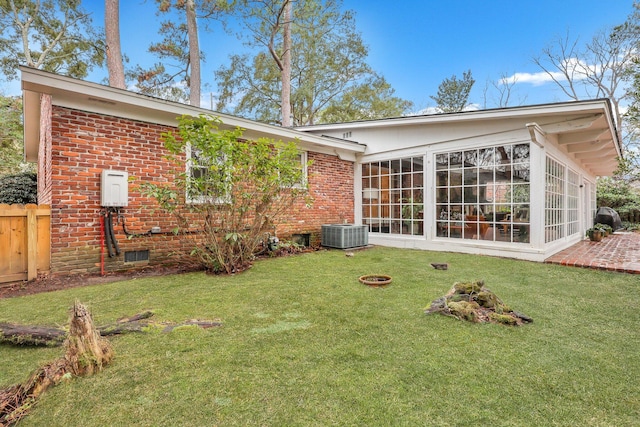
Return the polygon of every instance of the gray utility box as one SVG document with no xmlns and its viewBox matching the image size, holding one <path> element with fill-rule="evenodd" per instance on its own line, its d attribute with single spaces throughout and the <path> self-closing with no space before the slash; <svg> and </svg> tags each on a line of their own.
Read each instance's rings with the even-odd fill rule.
<svg viewBox="0 0 640 427">
<path fill-rule="evenodd" d="M 322 246 L 342 249 L 367 246 L 368 244 L 368 227 L 364 225 L 360 226 L 351 224 L 329 224 L 325 225 L 322 225 L 321 238 L 321 242 Z"/>
</svg>

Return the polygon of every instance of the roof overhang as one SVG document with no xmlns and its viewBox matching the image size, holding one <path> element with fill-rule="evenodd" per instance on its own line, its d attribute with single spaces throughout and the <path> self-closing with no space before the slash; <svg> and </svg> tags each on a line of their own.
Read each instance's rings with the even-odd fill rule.
<svg viewBox="0 0 640 427">
<path fill-rule="evenodd" d="M 508 120 L 511 124 L 520 122 L 520 126 L 524 126 L 528 129 L 532 142 L 541 147 L 553 143 L 568 156 L 596 176 L 610 176 L 618 166 L 618 159 L 622 156 L 621 147 L 612 112 L 610 101 L 606 99 L 591 100 L 484 110 L 456 113 L 415 116 L 356 122 L 306 126 L 297 129 L 318 134 L 329 131 L 338 132 L 357 131 L 358 129 L 399 128 L 410 126 L 423 126 L 426 133 L 431 125 L 456 125 L 466 123 L 485 123 L 489 121 Z M 515 130 L 508 127 L 509 132 Z M 447 140 L 435 142 L 447 142 Z"/>
<path fill-rule="evenodd" d="M 27 161 L 37 161 L 38 149 L 40 138 L 40 94 L 51 95 L 53 105 L 90 112 L 169 126 L 177 126 L 178 118 L 184 115 L 198 116 L 204 113 L 218 117 L 223 123 L 221 128 L 234 129 L 238 127 L 244 129 L 244 137 L 251 139 L 263 137 L 286 141 L 296 141 L 302 149 L 335 155 L 342 159 L 355 161 L 357 155 L 365 152 L 366 146 L 350 141 L 320 136 L 292 129 L 257 122 L 192 106 L 150 97 L 125 90 L 83 81 L 27 67 L 20 67 L 23 95 L 25 156 Z"/>
</svg>

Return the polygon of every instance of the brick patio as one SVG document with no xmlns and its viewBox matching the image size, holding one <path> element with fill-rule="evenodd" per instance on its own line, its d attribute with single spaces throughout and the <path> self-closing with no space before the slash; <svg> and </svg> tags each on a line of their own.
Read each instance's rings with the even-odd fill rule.
<svg viewBox="0 0 640 427">
<path fill-rule="evenodd" d="M 622 232 L 617 232 L 605 238 L 600 242 L 593 242 L 588 240 L 584 240 L 546 259 L 545 262 L 548 263 L 621 272 L 636 274 L 640 274 L 640 233 Z"/>
</svg>

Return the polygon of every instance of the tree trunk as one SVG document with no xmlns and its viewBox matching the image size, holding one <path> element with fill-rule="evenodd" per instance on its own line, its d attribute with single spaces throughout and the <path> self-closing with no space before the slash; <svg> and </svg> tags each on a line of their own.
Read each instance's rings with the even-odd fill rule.
<svg viewBox="0 0 640 427">
<path fill-rule="evenodd" d="M 105 23 L 106 45 L 106 51 L 107 65 L 109 77 L 109 85 L 118 88 L 125 89 L 125 79 L 123 62 L 121 50 L 119 23 L 119 0 L 105 0 Z"/>
<path fill-rule="evenodd" d="M 201 87 L 200 55 L 197 25 L 194 0 L 186 0 L 186 10 L 187 26 L 189 45 L 189 60 L 191 69 L 189 78 L 190 98 L 190 105 L 200 107 Z"/>
<path fill-rule="evenodd" d="M 290 99 L 291 93 L 291 48 L 292 44 L 291 31 L 292 9 L 292 0 L 286 0 L 284 13 L 283 32 L 283 45 L 281 79 L 282 84 L 281 101 L 282 125 L 284 127 L 292 127 L 291 108 L 291 103 Z"/>
</svg>

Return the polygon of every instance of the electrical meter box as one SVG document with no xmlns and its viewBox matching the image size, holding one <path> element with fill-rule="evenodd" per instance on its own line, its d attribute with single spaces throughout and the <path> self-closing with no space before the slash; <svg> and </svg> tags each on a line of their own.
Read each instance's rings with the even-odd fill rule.
<svg viewBox="0 0 640 427">
<path fill-rule="evenodd" d="M 108 170 L 103 170 L 101 173 L 101 206 L 106 207 L 124 207 L 128 206 L 128 173 L 124 171 Z"/>
</svg>

